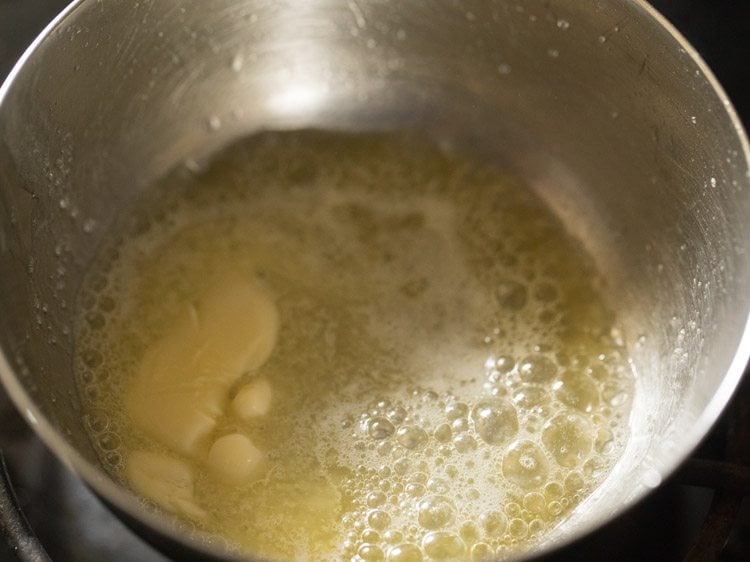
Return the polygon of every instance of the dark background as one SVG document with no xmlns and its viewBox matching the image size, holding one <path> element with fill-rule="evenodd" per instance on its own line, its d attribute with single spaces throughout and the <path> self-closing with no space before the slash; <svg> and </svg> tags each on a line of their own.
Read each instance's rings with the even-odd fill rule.
<svg viewBox="0 0 750 562">
<path fill-rule="evenodd" d="M 750 0 L 652 0 L 652 4 L 678 28 L 701 54 L 723 85 L 741 116 L 746 129 L 750 127 Z"/>
</svg>

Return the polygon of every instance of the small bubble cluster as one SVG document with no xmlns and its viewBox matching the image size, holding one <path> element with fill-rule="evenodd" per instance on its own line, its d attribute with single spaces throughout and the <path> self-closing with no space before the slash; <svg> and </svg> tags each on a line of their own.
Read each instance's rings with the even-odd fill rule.
<svg viewBox="0 0 750 562">
<path fill-rule="evenodd" d="M 614 462 L 624 437 L 616 421 L 627 412 L 621 406 L 604 403 L 601 397 L 606 386 L 614 383 L 609 371 L 624 367 L 616 349 L 612 357 L 598 355 L 595 362 L 585 369 L 580 364 L 591 360 L 581 357 L 560 361 L 538 350 L 518 362 L 505 354 L 484 363 L 485 377 L 506 389 L 501 398 L 481 391 L 463 396 L 420 388 L 409 391 L 410 400 L 380 398 L 359 415 L 359 423 L 351 435 L 357 455 L 347 462 L 357 466 L 355 475 L 345 481 L 344 490 L 357 506 L 344 514 L 339 524 L 346 529 L 360 529 L 340 554 L 365 560 L 481 559 L 510 552 L 513 548 L 538 541 L 593 490 Z"/>
</svg>

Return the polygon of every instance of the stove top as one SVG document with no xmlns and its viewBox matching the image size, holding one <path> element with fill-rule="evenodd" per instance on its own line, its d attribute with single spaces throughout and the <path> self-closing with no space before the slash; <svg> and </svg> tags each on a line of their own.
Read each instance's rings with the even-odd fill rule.
<svg viewBox="0 0 750 562">
<path fill-rule="evenodd" d="M 714 560 L 733 561 L 750 560 L 750 500 L 742 498 L 750 492 L 750 469 L 726 462 L 730 459 L 748 464 L 750 452 L 750 378 L 745 377 L 745 382 L 730 407 L 700 449 L 679 473 L 638 506 L 609 526 L 550 559 L 555 560 L 594 560 L 629 561 L 657 559 L 665 562 L 687 560 L 692 562 Z M 108 511 L 79 480 L 60 465 L 29 429 L 0 389 L 0 448 L 5 456 L 17 503 L 47 554 L 54 560 L 160 562 L 166 559 L 141 540 Z M 746 126 L 750 126 L 750 67 L 745 57 L 750 50 L 747 24 L 750 20 L 750 2 L 726 0 L 653 0 L 653 4 L 678 27 L 701 53 L 728 92 Z M 64 0 L 0 0 L 0 77 L 5 76 L 24 48 L 54 15 L 68 3 Z M 13 559 L 14 553 L 8 542 L 0 540 L 0 560 Z M 0 529 L 4 525 L 3 504 L 0 496 Z M 724 487 L 714 493 L 713 486 Z"/>
</svg>

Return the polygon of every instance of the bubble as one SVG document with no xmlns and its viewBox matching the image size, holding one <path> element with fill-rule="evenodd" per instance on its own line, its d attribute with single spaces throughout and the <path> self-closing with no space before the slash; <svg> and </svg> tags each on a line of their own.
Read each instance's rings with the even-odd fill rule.
<svg viewBox="0 0 750 562">
<path fill-rule="evenodd" d="M 91 218 L 87 218 L 84 222 L 82 226 L 82 231 L 83 229 L 84 233 L 90 234 L 91 233 L 95 230 L 97 226 L 97 222 L 95 219 Z"/>
<path fill-rule="evenodd" d="M 356 552 L 356 542 L 348 539 L 342 542 L 342 550 L 345 555 L 350 556 L 354 555 Z"/>
<path fill-rule="evenodd" d="M 509 531 L 511 536 L 517 539 L 521 539 L 526 537 L 528 533 L 528 526 L 526 522 L 520 519 L 512 519 L 509 525 Z"/>
<path fill-rule="evenodd" d="M 515 366 L 515 360 L 512 356 L 504 355 L 499 357 L 498 357 L 495 363 L 496 368 L 500 373 L 505 374 L 512 371 Z"/>
<path fill-rule="evenodd" d="M 536 515 L 543 516 L 546 511 L 546 499 L 541 493 L 535 492 L 525 494 L 523 501 L 523 507 L 528 511 Z"/>
<path fill-rule="evenodd" d="M 548 462 L 542 450 L 534 443 L 530 441 L 518 441 L 511 445 L 504 457 L 502 463 L 502 472 L 504 477 L 516 485 L 524 489 L 535 488 L 541 486 L 547 478 L 548 472 Z"/>
<path fill-rule="evenodd" d="M 367 409 L 369 414 L 373 416 L 379 416 L 384 413 L 389 406 L 390 405 L 390 401 L 380 398 L 376 398 L 369 403 Z"/>
<path fill-rule="evenodd" d="M 506 516 L 502 513 L 492 509 L 481 514 L 479 518 L 479 522 L 486 536 L 493 538 L 500 538 L 505 534 L 508 524 Z"/>
<path fill-rule="evenodd" d="M 469 409 L 467 404 L 460 402 L 454 402 L 446 405 L 445 410 L 446 417 L 450 420 L 454 420 L 460 418 L 466 418 L 468 414 Z"/>
<path fill-rule="evenodd" d="M 371 529 L 365 529 L 362 533 L 362 540 L 367 543 L 376 543 L 380 541 L 380 534 L 378 531 Z"/>
<path fill-rule="evenodd" d="M 367 519 L 370 526 L 375 529 L 381 530 L 385 529 L 390 525 L 391 518 L 387 512 L 380 510 L 374 510 L 369 513 Z"/>
<path fill-rule="evenodd" d="M 438 477 L 432 477 L 427 482 L 427 489 L 433 493 L 444 494 L 448 492 L 450 488 L 448 483 L 445 479 Z"/>
<path fill-rule="evenodd" d="M 452 560 L 464 556 L 466 551 L 466 547 L 463 541 L 457 536 L 447 532 L 435 531 L 427 534 L 422 541 L 422 547 L 427 556 L 436 560 Z"/>
<path fill-rule="evenodd" d="M 614 446 L 613 442 L 614 438 L 613 433 L 609 429 L 605 428 L 599 428 L 595 440 L 594 446 L 596 451 L 602 454 L 607 454 L 611 453 Z"/>
<path fill-rule="evenodd" d="M 409 495 L 413 497 L 421 497 L 426 491 L 425 487 L 421 484 L 417 483 L 408 483 L 405 487 L 405 492 Z"/>
<path fill-rule="evenodd" d="M 572 472 L 564 479 L 564 487 L 567 492 L 572 495 L 577 493 L 583 490 L 585 486 L 584 480 L 580 473 L 576 472 Z"/>
<path fill-rule="evenodd" d="M 548 500 L 552 500 L 561 498 L 563 494 L 563 489 L 561 485 L 556 482 L 551 482 L 544 487 L 544 495 Z"/>
<path fill-rule="evenodd" d="M 444 496 L 429 496 L 418 502 L 417 506 L 418 510 L 418 521 L 423 528 L 431 530 L 436 530 L 451 524 L 455 518 L 455 508 L 451 500 Z"/>
<path fill-rule="evenodd" d="M 407 458 L 402 458 L 395 461 L 393 466 L 396 474 L 403 475 L 407 473 L 409 468 L 409 462 Z"/>
<path fill-rule="evenodd" d="M 589 413 L 599 405 L 599 392 L 596 384 L 593 379 L 581 371 L 573 370 L 566 370 L 553 385 L 556 398 L 568 406 L 579 410 L 583 412 Z"/>
<path fill-rule="evenodd" d="M 365 543 L 359 547 L 358 552 L 357 552 L 361 559 L 370 562 L 375 562 L 384 560 L 385 556 L 382 550 L 379 546 L 373 544 Z"/>
<path fill-rule="evenodd" d="M 429 467 L 426 462 L 422 460 L 417 463 L 417 467 L 421 472 L 416 472 L 411 475 L 409 479 L 410 481 L 423 484 L 427 482 L 428 480 L 427 474 L 423 471 L 428 471 Z"/>
<path fill-rule="evenodd" d="M 407 418 L 407 412 L 403 407 L 399 406 L 393 408 L 388 411 L 387 416 L 390 421 L 394 424 L 400 424 Z"/>
<path fill-rule="evenodd" d="M 578 414 L 562 414 L 553 418 L 546 423 L 542 432 L 542 442 L 544 446 L 560 466 L 571 468 L 581 464 L 592 448 L 592 438 L 589 423 Z"/>
<path fill-rule="evenodd" d="M 475 439 L 471 435 L 464 433 L 465 434 L 460 434 L 454 437 L 453 442 L 455 448 L 458 452 L 462 453 L 466 453 L 473 450 L 477 450 L 477 443 Z"/>
<path fill-rule="evenodd" d="M 457 477 L 459 473 L 457 467 L 454 465 L 446 465 L 444 470 L 445 474 L 451 478 L 455 478 Z"/>
<path fill-rule="evenodd" d="M 423 559 L 421 550 L 416 545 L 405 543 L 390 548 L 388 552 L 388 562 L 422 562 Z"/>
<path fill-rule="evenodd" d="M 95 373 L 88 369 L 80 369 L 77 373 L 79 379 L 82 386 L 90 385 L 94 383 L 95 377 Z M 25 366 L 23 366 L 26 370 Z"/>
<path fill-rule="evenodd" d="M 474 522 L 468 521 L 462 524 L 459 529 L 459 533 L 462 539 L 468 544 L 472 544 L 478 541 L 480 537 L 479 530 L 477 526 Z"/>
<path fill-rule="evenodd" d="M 610 374 L 606 366 L 602 365 L 594 365 L 586 369 L 587 374 L 600 381 L 604 381 L 608 378 Z"/>
<path fill-rule="evenodd" d="M 104 457 L 105 462 L 109 467 L 117 469 L 121 467 L 122 463 L 122 458 L 120 454 L 116 451 L 111 451 L 106 453 Z"/>
<path fill-rule="evenodd" d="M 509 517 L 514 518 L 520 517 L 522 513 L 522 508 L 517 502 L 511 502 L 505 505 L 505 512 Z"/>
<path fill-rule="evenodd" d="M 393 424 L 388 419 L 381 417 L 371 418 L 368 424 L 368 433 L 373 439 L 380 440 L 385 439 L 393 435 L 395 428 Z"/>
<path fill-rule="evenodd" d="M 403 539 L 403 535 L 401 532 L 393 530 L 388 530 L 383 534 L 383 538 L 387 543 L 392 544 L 400 543 Z"/>
<path fill-rule="evenodd" d="M 102 311 L 107 312 L 111 312 L 116 308 L 116 303 L 114 299 L 105 295 L 100 298 L 99 302 L 99 306 Z"/>
<path fill-rule="evenodd" d="M 406 448 L 412 450 L 420 448 L 424 446 L 428 439 L 428 435 L 422 428 L 415 426 L 404 426 L 398 429 L 396 438 L 399 443 Z"/>
<path fill-rule="evenodd" d="M 528 356 L 522 360 L 519 371 L 522 379 L 529 382 L 542 383 L 551 381 L 557 373 L 557 368 L 553 361 L 545 356 L 536 354 Z"/>
<path fill-rule="evenodd" d="M 529 385 L 524 385 L 521 389 L 514 393 L 512 397 L 513 402 L 519 407 L 526 410 L 530 410 L 537 406 L 545 405 L 549 403 L 549 395 L 545 389 L 541 387 Z"/>
<path fill-rule="evenodd" d="M 436 440 L 441 443 L 446 443 L 451 440 L 452 432 L 450 425 L 446 423 L 442 423 L 435 430 L 433 434 Z"/>
<path fill-rule="evenodd" d="M 471 551 L 471 558 L 472 562 L 485 562 L 490 560 L 493 558 L 494 554 L 492 547 L 485 543 L 477 543 L 472 546 Z"/>
<path fill-rule="evenodd" d="M 486 382 L 483 386 L 485 393 L 493 397 L 499 397 L 503 396 L 507 394 L 507 390 L 502 386 L 495 385 L 490 382 Z"/>
<path fill-rule="evenodd" d="M 118 449 L 121 445 L 121 439 L 116 433 L 112 432 L 107 432 L 102 434 L 98 438 L 98 443 L 101 448 L 105 451 L 112 451 Z"/>
<path fill-rule="evenodd" d="M 376 450 L 379 456 L 386 456 L 390 454 L 393 449 L 393 444 L 389 441 L 382 441 L 376 445 Z"/>
<path fill-rule="evenodd" d="M 509 311 L 514 312 L 520 311 L 525 306 L 527 299 L 527 291 L 525 286 L 515 281 L 509 280 L 505 280 L 498 283 L 495 294 L 498 304 L 502 307 Z"/>
<path fill-rule="evenodd" d="M 93 349 L 89 349 L 82 353 L 82 359 L 85 365 L 90 368 L 94 369 L 100 366 L 103 362 L 103 357 L 101 353 Z"/>
<path fill-rule="evenodd" d="M 454 431 L 458 433 L 468 431 L 469 427 L 468 419 L 464 418 L 456 418 L 451 424 L 452 431 Z"/>
<path fill-rule="evenodd" d="M 624 392 L 616 393 L 611 399 L 610 397 L 609 403 L 614 407 L 619 407 L 625 404 L 628 400 L 628 394 Z"/>
<path fill-rule="evenodd" d="M 543 520 L 539 519 L 533 519 L 529 524 L 528 529 L 529 535 L 533 537 L 537 537 L 544 533 L 546 529 L 546 525 Z"/>
<path fill-rule="evenodd" d="M 91 402 L 96 402 L 99 398 L 100 394 L 99 387 L 92 385 L 84 387 L 84 394 L 87 400 Z"/>
<path fill-rule="evenodd" d="M 106 412 L 100 409 L 92 409 L 84 418 L 91 432 L 98 434 L 107 430 L 110 425 L 110 420 Z"/>
<path fill-rule="evenodd" d="M 583 468 L 584 473 L 589 477 L 595 479 L 602 475 L 606 467 L 606 464 L 600 460 L 595 458 L 591 458 L 584 463 Z"/>
<path fill-rule="evenodd" d="M 208 130 L 214 132 L 220 129 L 222 124 L 221 120 L 217 115 L 213 115 L 208 118 L 206 123 Z"/>
<path fill-rule="evenodd" d="M 386 496 L 383 492 L 379 491 L 374 491 L 367 494 L 366 499 L 366 503 L 368 507 L 373 508 L 378 507 L 384 504 L 387 500 Z"/>
<path fill-rule="evenodd" d="M 472 419 L 477 432 L 484 441 L 491 445 L 501 445 L 511 440 L 518 431 L 518 421 L 515 408 L 507 400 L 497 399 L 479 401 L 472 411 Z"/>
<path fill-rule="evenodd" d="M 94 291 L 99 292 L 104 290 L 107 286 L 109 282 L 108 278 L 105 276 L 98 273 L 92 277 L 90 281 L 91 287 Z"/>
</svg>

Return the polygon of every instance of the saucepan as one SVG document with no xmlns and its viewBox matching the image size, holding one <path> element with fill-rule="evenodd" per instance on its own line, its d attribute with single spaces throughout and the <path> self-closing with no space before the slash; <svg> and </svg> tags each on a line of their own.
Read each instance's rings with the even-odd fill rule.
<svg viewBox="0 0 750 562">
<path fill-rule="evenodd" d="M 316 128 L 356 131 L 415 129 L 436 137 L 453 135 L 517 174 L 547 203 L 592 256 L 606 280 L 605 295 L 618 315 L 637 377 L 628 448 L 608 478 L 535 553 L 542 553 L 589 533 L 633 505 L 674 471 L 706 434 L 737 386 L 750 352 L 750 180 L 748 140 L 725 93 L 695 51 L 655 10 L 642 0 L 453 0 L 449 1 L 335 0 L 284 1 L 252 0 L 78 0 L 65 9 L 31 45 L 0 91 L 0 377 L 15 405 L 55 455 L 140 532 L 181 554 L 221 557 L 221 550 L 195 541 L 170 522 L 144 509 L 134 495 L 106 474 L 88 437 L 73 369 L 73 319 L 79 283 L 120 210 L 144 195 L 156 179 L 188 159 L 198 162 L 234 140 L 260 130 Z"/>
</svg>

